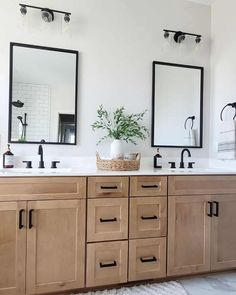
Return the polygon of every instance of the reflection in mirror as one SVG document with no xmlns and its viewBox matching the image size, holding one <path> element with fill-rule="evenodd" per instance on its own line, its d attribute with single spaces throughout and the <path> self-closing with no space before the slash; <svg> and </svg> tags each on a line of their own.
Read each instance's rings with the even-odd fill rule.
<svg viewBox="0 0 236 295">
<path fill-rule="evenodd" d="M 14 43 L 10 44 L 10 94 L 9 117 L 9 142 L 26 143 L 38 143 L 40 142 L 58 144 L 76 144 L 77 106 L 77 89 L 78 51 L 67 50 Z"/>
<path fill-rule="evenodd" d="M 153 64 L 153 78 L 152 123 L 152 147 L 189 147 L 202 148 L 202 116 L 203 86 L 203 68 L 194 66 L 182 65 L 154 61 Z"/>
</svg>

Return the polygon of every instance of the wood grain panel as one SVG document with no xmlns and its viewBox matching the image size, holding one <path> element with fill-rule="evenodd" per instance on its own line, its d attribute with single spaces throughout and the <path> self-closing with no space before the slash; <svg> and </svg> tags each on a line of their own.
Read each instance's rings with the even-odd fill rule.
<svg viewBox="0 0 236 295">
<path fill-rule="evenodd" d="M 211 221 L 211 217 L 208 217 L 207 213 L 208 207 L 208 203 L 211 199 L 211 196 L 174 196 L 168 199 L 168 254 L 167 252 L 168 261 L 167 274 L 170 276 L 175 275 L 192 274 L 200 272 L 205 272 L 210 270 L 210 241 Z"/>
<path fill-rule="evenodd" d="M 212 196 L 212 200 L 214 200 L 214 202 L 218 202 L 219 213 L 218 216 L 214 216 L 212 220 L 212 228 L 211 251 L 211 270 L 217 270 L 235 268 L 236 266 L 236 237 L 235 233 L 236 225 L 236 195 L 229 195 L 221 196 Z M 214 213 L 216 213 L 216 207 L 217 203 L 214 203 Z"/>
<path fill-rule="evenodd" d="M 215 176 L 199 175 L 192 176 L 168 176 L 168 187 L 169 195 L 199 195 L 206 194 L 204 195 L 215 194 L 231 194 L 236 193 L 236 176 L 226 175 L 213 175 Z"/>
<path fill-rule="evenodd" d="M 0 202 L 0 294 L 7 295 L 21 295 L 25 294 L 25 277 L 26 245 L 26 202 Z M 22 217 L 23 217 L 22 222 L 23 227 L 20 230 L 19 225 L 19 214 L 20 210 L 24 210 Z"/>
<path fill-rule="evenodd" d="M 87 244 L 87 267 L 86 286 L 89 287 L 105 285 L 121 283 L 127 282 L 127 271 L 128 249 L 128 241 L 118 241 L 114 242 L 110 242 Z"/>
<path fill-rule="evenodd" d="M 114 197 L 112 198 L 121 197 L 128 197 L 128 193 L 129 179 L 128 177 L 89 177 L 88 180 L 88 198 L 103 198 Z"/>
<path fill-rule="evenodd" d="M 34 177 L 22 178 L 0 178 L 0 201 L 7 200 L 40 200 L 47 199 L 86 198 L 86 177 Z"/>
<path fill-rule="evenodd" d="M 129 281 L 152 279 L 162 278 L 166 276 L 166 238 L 152 238 L 154 239 L 149 239 L 131 240 L 129 243 Z"/>
<path fill-rule="evenodd" d="M 27 290 L 28 294 L 37 294 L 74 289 L 84 287 L 85 249 L 85 200 L 61 200 L 59 201 L 33 201 L 28 203 L 28 210 L 33 210 L 32 228 L 28 229 L 27 240 Z"/>
<path fill-rule="evenodd" d="M 117 198 L 111 199 L 105 198 L 107 199 L 92 199 L 88 200 L 87 230 L 87 242 L 98 241 L 112 240 L 127 239 L 128 237 L 128 198 Z"/>
<path fill-rule="evenodd" d="M 166 236 L 167 226 L 167 198 L 163 197 L 140 197 L 136 198 L 132 198 L 130 201 L 130 221 L 129 223 L 130 227 L 130 231 L 129 237 L 133 239 L 134 238 L 158 237 L 162 236 Z"/>
<path fill-rule="evenodd" d="M 165 196 L 167 193 L 167 177 L 151 176 L 132 176 L 130 179 L 130 196 L 133 197 L 141 196 L 145 197 L 152 196 Z"/>
</svg>

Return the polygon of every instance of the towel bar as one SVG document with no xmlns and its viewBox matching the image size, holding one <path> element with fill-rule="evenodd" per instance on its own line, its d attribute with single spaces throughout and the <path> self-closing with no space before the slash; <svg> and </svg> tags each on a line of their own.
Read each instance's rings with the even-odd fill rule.
<svg viewBox="0 0 236 295">
<path fill-rule="evenodd" d="M 221 109 L 220 118 L 222 122 L 223 120 L 223 116 L 222 118 L 223 114 L 223 110 L 224 111 L 226 107 L 230 106 L 235 109 L 235 114 L 233 118 L 233 121 L 235 119 L 236 115 L 236 102 L 232 102 L 234 103 L 229 103 L 223 107 L 222 111 Z"/>
</svg>

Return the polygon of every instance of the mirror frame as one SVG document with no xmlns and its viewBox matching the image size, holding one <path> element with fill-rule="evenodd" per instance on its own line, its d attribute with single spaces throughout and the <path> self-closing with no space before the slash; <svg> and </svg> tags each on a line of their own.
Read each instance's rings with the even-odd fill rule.
<svg viewBox="0 0 236 295">
<path fill-rule="evenodd" d="M 189 65 L 172 63 L 156 61 L 153 61 L 152 66 L 152 118 L 151 125 L 151 147 L 156 147 L 177 148 L 203 148 L 203 107 L 204 85 L 204 67 Z M 200 71 L 200 95 L 199 100 L 200 98 L 199 104 L 200 126 L 199 145 L 195 146 L 173 145 L 158 145 L 154 143 L 154 134 L 155 130 L 154 126 L 155 118 L 155 81 L 156 75 L 155 71 L 156 65 L 162 65 L 175 67 L 186 68 L 195 69 Z"/>
<path fill-rule="evenodd" d="M 77 145 L 77 130 L 78 126 L 77 122 L 78 118 L 77 119 L 78 112 L 77 107 L 78 109 L 78 69 L 79 55 L 79 51 L 75 50 L 66 49 L 50 47 L 35 45 L 20 43 L 14 42 L 10 42 L 10 46 L 9 75 L 9 108 L 8 129 L 8 141 L 9 143 L 20 144 L 39 144 L 72 145 Z M 68 143 L 52 142 L 30 141 L 23 142 L 15 141 L 11 140 L 12 126 L 12 92 L 13 84 L 12 86 L 13 78 L 13 66 L 14 62 L 13 51 L 14 47 L 23 47 L 37 49 L 41 50 L 54 51 L 68 53 L 75 54 L 76 59 L 75 70 L 75 98 L 74 96 L 75 102 L 75 139 L 74 143 Z"/>
</svg>

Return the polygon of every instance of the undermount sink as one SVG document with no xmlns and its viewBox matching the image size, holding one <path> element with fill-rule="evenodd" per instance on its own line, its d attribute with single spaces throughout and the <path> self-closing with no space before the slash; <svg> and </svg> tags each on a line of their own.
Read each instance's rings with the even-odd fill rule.
<svg viewBox="0 0 236 295">
<path fill-rule="evenodd" d="M 54 174 L 67 173 L 71 171 L 71 168 L 58 168 L 54 169 L 50 168 L 38 169 L 16 168 L 10 168 L 8 169 L 0 169 L 0 173 L 3 174 Z"/>
</svg>

